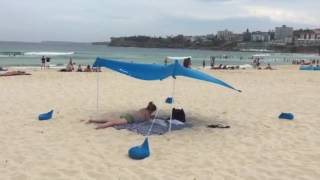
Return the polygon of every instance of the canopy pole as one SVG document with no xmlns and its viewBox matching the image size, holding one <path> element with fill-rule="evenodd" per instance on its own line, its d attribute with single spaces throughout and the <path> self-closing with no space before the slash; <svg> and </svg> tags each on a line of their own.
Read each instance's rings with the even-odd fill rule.
<svg viewBox="0 0 320 180">
<path fill-rule="evenodd" d="M 173 116 L 172 116 L 174 104 L 175 102 L 174 96 L 175 90 L 175 78 L 173 78 L 173 85 L 172 94 L 171 99 L 172 97 L 171 110 L 170 120 L 169 127 L 169 133 L 171 133 L 172 124 L 172 120 Z"/>
<path fill-rule="evenodd" d="M 97 66 L 97 73 L 96 71 L 97 75 L 96 78 L 97 76 L 97 90 L 96 105 L 96 110 L 98 114 L 99 112 L 99 81 L 100 81 L 98 69 L 99 69 Z"/>
<path fill-rule="evenodd" d="M 150 134 L 156 119 L 158 115 L 159 110 L 157 110 L 154 117 L 152 121 L 152 123 L 150 127 L 146 136 L 146 137 L 150 136 Z"/>
</svg>

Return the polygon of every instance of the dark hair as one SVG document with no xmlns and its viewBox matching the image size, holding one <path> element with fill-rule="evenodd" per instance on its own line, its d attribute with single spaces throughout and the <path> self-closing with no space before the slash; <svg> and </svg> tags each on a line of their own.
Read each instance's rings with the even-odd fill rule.
<svg viewBox="0 0 320 180">
<path fill-rule="evenodd" d="M 152 113 L 153 112 L 157 109 L 156 105 L 151 101 L 150 103 L 149 101 L 147 108 L 146 109 Z"/>
<path fill-rule="evenodd" d="M 190 58 L 186 58 L 185 60 L 184 58 L 183 65 L 184 67 L 189 68 L 190 68 L 191 64 L 191 59 Z"/>
</svg>

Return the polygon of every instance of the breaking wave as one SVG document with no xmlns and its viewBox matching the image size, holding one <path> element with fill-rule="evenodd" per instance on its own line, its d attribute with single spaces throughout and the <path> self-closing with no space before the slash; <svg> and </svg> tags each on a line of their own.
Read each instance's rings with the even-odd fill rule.
<svg viewBox="0 0 320 180">
<path fill-rule="evenodd" d="M 47 51 L 31 52 L 25 52 L 9 51 L 11 52 L 7 51 L 9 52 L 0 52 L 0 57 L 18 56 L 57 56 L 72 55 L 76 53 L 73 52 L 53 52 Z"/>
<path fill-rule="evenodd" d="M 75 53 L 73 52 L 25 52 L 24 55 L 29 56 L 33 55 L 34 56 L 59 56 L 68 55 L 72 55 Z"/>
</svg>

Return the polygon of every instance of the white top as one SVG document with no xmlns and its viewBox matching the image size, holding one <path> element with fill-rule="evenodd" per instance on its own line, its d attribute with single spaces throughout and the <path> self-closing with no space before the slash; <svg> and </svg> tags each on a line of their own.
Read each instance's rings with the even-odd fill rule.
<svg viewBox="0 0 320 180">
<path fill-rule="evenodd" d="M 189 58 L 191 59 L 192 57 L 191 56 L 181 57 L 175 57 L 167 56 L 169 57 L 165 57 L 169 60 L 183 60 Z"/>
</svg>

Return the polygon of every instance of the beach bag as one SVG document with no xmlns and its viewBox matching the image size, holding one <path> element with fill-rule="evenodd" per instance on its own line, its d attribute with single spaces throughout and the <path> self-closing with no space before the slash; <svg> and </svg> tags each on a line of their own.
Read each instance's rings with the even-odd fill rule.
<svg viewBox="0 0 320 180">
<path fill-rule="evenodd" d="M 172 111 L 172 119 L 174 119 L 178 120 L 182 122 L 183 122 L 187 121 L 185 119 L 185 113 L 183 109 L 179 109 L 173 108 Z"/>
</svg>

